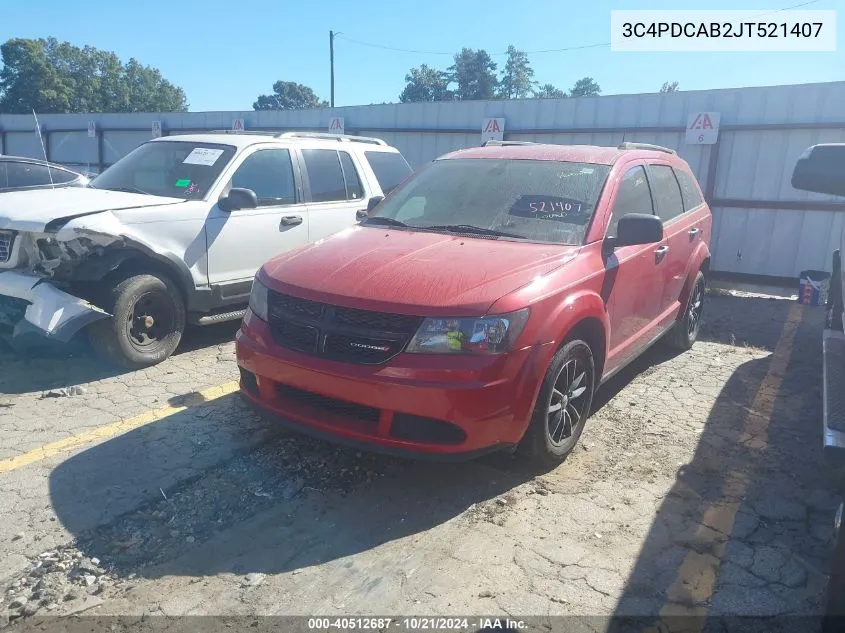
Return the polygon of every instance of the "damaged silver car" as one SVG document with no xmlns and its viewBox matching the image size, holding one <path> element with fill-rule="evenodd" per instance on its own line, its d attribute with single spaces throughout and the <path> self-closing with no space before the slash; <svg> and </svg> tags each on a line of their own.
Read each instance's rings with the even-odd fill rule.
<svg viewBox="0 0 845 633">
<path fill-rule="evenodd" d="M 65 342 L 84 328 L 96 352 L 116 364 L 131 369 L 154 365 L 174 353 L 187 323 L 204 325 L 243 317 L 255 273 L 264 262 L 283 251 L 300 247 L 349 227 L 393 185 L 397 174 L 407 175 L 411 170 L 399 152 L 379 139 L 291 132 L 279 134 L 206 134 L 163 137 L 144 143 L 91 181 L 89 187 L 3 193 L 0 197 L 0 329 L 11 330 L 13 337 L 32 332 Z"/>
</svg>

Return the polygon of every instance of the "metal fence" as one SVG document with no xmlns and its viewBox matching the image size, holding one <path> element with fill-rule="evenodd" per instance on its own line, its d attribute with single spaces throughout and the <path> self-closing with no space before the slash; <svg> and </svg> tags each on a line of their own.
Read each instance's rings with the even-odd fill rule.
<svg viewBox="0 0 845 633">
<path fill-rule="evenodd" d="M 153 121 L 160 122 L 163 135 L 230 129 L 235 119 L 243 119 L 246 130 L 297 130 L 326 131 L 333 117 L 343 117 L 346 133 L 380 137 L 400 150 L 415 168 L 449 151 L 480 144 L 482 120 L 486 117 L 505 118 L 504 139 L 614 146 L 625 140 L 654 143 L 676 149 L 695 171 L 714 213 L 713 270 L 770 277 L 796 277 L 802 269 L 829 269 L 830 252 L 836 247 L 843 222 L 845 203 L 835 198 L 793 190 L 789 183 L 795 160 L 807 146 L 821 142 L 845 142 L 845 81 L 818 84 L 568 99 L 456 102 L 375 105 L 285 112 L 219 112 L 172 114 L 108 114 L 44 115 L 39 118 L 48 160 L 94 172 L 102 170 L 152 136 Z M 31 115 L 0 115 L 0 153 L 42 157 L 42 152 Z M 684 140 L 689 113 L 700 111 L 720 112 L 721 122 L 718 141 L 712 145 L 687 145 Z M 89 138 L 89 122 L 94 122 L 93 136 Z"/>
</svg>

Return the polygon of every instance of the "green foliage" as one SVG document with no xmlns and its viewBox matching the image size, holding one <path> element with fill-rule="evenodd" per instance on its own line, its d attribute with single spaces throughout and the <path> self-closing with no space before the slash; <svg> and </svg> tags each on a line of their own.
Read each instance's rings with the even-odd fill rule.
<svg viewBox="0 0 845 633">
<path fill-rule="evenodd" d="M 463 100 L 474 100 L 491 99 L 495 97 L 498 86 L 496 74 L 497 65 L 486 51 L 482 49 L 476 50 L 465 48 L 454 56 L 454 64 L 447 69 L 449 82 L 457 84 L 455 95 L 456 99 Z"/>
<path fill-rule="evenodd" d="M 184 91 L 163 78 L 159 70 L 142 64 L 132 57 L 125 66 L 114 53 L 87 46 L 80 48 L 53 38 L 36 40 L 18 38 L 9 40 L 0 46 L 0 55 L 3 65 L 0 75 L 0 113 L 28 113 L 34 110 L 40 113 L 113 112 L 185 112 L 188 107 Z"/>
<path fill-rule="evenodd" d="M 578 80 L 569 92 L 569 97 L 574 97 L 597 96 L 601 94 L 600 86 L 590 77 L 585 77 Z"/>
<path fill-rule="evenodd" d="M 507 50 L 507 59 L 499 85 L 499 96 L 506 99 L 521 98 L 528 96 L 534 84 L 533 78 L 534 74 L 528 56 L 525 52 L 517 50 L 514 46 L 510 45 Z"/>
<path fill-rule="evenodd" d="M 677 80 L 672 82 L 664 82 L 659 92 L 664 93 L 675 92 L 679 90 L 679 84 Z"/>
<path fill-rule="evenodd" d="M 320 99 L 310 87 L 299 83 L 278 80 L 273 85 L 273 93 L 269 95 L 260 95 L 253 105 L 254 110 L 297 110 L 324 107 L 328 107 L 328 102 Z"/>
<path fill-rule="evenodd" d="M 600 95 L 601 89 L 591 77 L 585 77 L 577 81 L 569 93 L 548 83 L 539 85 L 534 80 L 534 73 L 527 54 L 510 44 L 507 51 L 507 59 L 501 71 L 501 79 L 497 78 L 497 65 L 485 50 L 464 48 L 454 56 L 454 63 L 445 72 L 424 64 L 411 69 L 405 76 L 406 85 L 399 97 L 400 103 L 456 100 L 503 99 L 514 99 L 530 97 L 544 99 Z"/>
<path fill-rule="evenodd" d="M 399 98 L 400 102 L 426 102 L 451 100 L 455 97 L 448 89 L 449 78 L 443 72 L 423 64 L 417 68 L 411 68 L 405 79 L 407 83 Z"/>
<path fill-rule="evenodd" d="M 532 96 L 535 98 L 547 99 L 552 98 L 564 98 L 568 96 L 565 92 L 548 83 L 538 87 L 538 88 L 533 91 Z"/>
</svg>

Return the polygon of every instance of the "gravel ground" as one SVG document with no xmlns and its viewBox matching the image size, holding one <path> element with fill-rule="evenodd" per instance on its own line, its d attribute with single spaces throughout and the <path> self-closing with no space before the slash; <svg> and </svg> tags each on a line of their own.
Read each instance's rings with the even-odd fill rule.
<svg viewBox="0 0 845 633">
<path fill-rule="evenodd" d="M 710 296 L 701 340 L 692 351 L 677 356 L 659 345 L 603 387 L 579 448 L 554 471 L 538 473 L 518 458 L 500 455 L 465 464 L 431 464 L 384 458 L 289 434 L 258 418 L 233 394 L 186 408 L 156 422 L 1 474 L 0 506 L 11 510 L 0 528 L 0 625 L 80 612 L 105 616 L 435 614 L 497 613 L 510 615 L 651 616 L 659 614 L 818 615 L 825 585 L 835 502 L 820 461 L 820 309 L 804 308 L 794 335 L 784 328 L 793 303 L 756 297 Z M 231 326 L 193 333 L 181 353 L 156 368 L 113 376 L 82 348 L 26 357 L 0 351 L 0 460 L 168 404 L 236 378 Z"/>
</svg>

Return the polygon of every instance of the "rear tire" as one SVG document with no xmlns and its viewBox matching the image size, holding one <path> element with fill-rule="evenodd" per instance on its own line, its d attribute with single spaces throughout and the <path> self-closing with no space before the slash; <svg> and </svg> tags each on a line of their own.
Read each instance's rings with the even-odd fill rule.
<svg viewBox="0 0 845 633">
<path fill-rule="evenodd" d="M 138 369 L 158 364 L 170 356 L 179 344 L 186 322 L 185 304 L 177 287 L 168 277 L 149 274 L 140 274 L 123 279 L 109 292 L 103 307 L 111 313 L 113 317 L 93 323 L 88 329 L 89 339 L 95 352 L 105 360 L 126 369 Z"/>
<path fill-rule="evenodd" d="M 553 467 L 563 462 L 575 447 L 582 433 L 589 414 L 595 389 L 595 365 L 592 350 L 586 342 L 577 339 L 568 342 L 555 354 L 544 378 L 531 420 L 518 450 L 539 466 Z"/>
<path fill-rule="evenodd" d="M 699 270 L 693 284 L 682 315 L 673 327 L 667 339 L 669 344 L 674 348 L 682 351 L 686 351 L 692 348 L 699 335 L 704 306 L 705 292 L 705 277 Z"/>
</svg>

